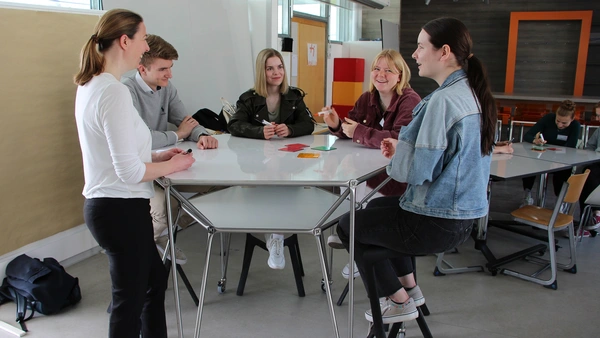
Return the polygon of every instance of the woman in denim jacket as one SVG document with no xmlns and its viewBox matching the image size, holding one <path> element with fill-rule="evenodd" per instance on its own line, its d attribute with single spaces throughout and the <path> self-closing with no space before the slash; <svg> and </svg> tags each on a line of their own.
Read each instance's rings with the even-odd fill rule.
<svg viewBox="0 0 600 338">
<path fill-rule="evenodd" d="M 486 193 L 497 118 L 496 107 L 482 63 L 473 55 L 470 35 L 463 22 L 452 18 L 441 18 L 428 22 L 422 29 L 417 40 L 418 46 L 412 56 L 417 62 L 420 76 L 434 79 L 441 86 L 426 97 L 413 109 L 413 122 L 401 129 L 398 139 L 387 138 L 382 142 L 381 149 L 384 156 L 391 159 L 386 172 L 395 180 L 408 183 L 407 191 L 400 198 L 384 197 L 372 200 L 365 209 L 355 212 L 355 260 L 362 276 L 364 270 L 363 253 L 371 247 L 384 247 L 406 254 L 405 258 L 379 262 L 375 267 L 375 274 L 381 296 L 388 296 L 381 303 L 384 323 L 402 322 L 419 317 L 416 308 L 426 302 L 414 278 L 410 256 L 444 252 L 458 246 L 470 235 L 474 219 L 487 215 L 488 209 Z M 338 227 L 338 233 L 347 248 L 349 247 L 349 217 L 345 216 Z M 372 321 L 370 310 L 366 312 L 366 319 Z"/>
</svg>

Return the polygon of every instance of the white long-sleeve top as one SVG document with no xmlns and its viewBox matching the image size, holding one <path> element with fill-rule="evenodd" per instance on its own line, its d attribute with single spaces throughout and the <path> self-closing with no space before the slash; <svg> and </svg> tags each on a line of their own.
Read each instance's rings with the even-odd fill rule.
<svg viewBox="0 0 600 338">
<path fill-rule="evenodd" d="M 151 148 L 152 140 L 148 128 L 133 105 L 129 89 L 111 74 L 103 72 L 84 85 L 78 86 L 75 105 L 75 115 L 82 153 L 85 183 L 83 191 L 83 195 L 87 198 L 109 197 L 116 198 L 151 198 L 154 193 L 152 182 L 141 182 L 146 170 L 145 162 L 151 162 Z"/>
</svg>

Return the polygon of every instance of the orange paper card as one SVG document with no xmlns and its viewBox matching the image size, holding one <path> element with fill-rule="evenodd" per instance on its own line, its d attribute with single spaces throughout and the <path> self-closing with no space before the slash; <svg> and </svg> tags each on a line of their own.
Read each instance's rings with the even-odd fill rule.
<svg viewBox="0 0 600 338">
<path fill-rule="evenodd" d="M 320 156 L 320 154 L 318 153 L 299 153 L 297 157 L 300 158 L 319 158 Z"/>
</svg>

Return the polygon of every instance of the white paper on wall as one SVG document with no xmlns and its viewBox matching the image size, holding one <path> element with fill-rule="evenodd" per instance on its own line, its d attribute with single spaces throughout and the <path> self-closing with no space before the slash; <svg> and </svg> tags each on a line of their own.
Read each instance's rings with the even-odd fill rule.
<svg viewBox="0 0 600 338">
<path fill-rule="evenodd" d="M 317 45 L 315 44 L 308 43 L 307 49 L 308 55 L 308 65 L 311 66 L 316 66 L 317 64 Z"/>
</svg>

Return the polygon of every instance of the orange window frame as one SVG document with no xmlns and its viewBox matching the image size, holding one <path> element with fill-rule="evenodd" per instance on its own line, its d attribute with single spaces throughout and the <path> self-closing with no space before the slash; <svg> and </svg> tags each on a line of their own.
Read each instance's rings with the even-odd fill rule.
<svg viewBox="0 0 600 338">
<path fill-rule="evenodd" d="M 582 97 L 583 93 L 584 82 L 592 21 L 592 15 L 593 11 L 557 11 L 555 12 L 511 12 L 509 36 L 507 62 L 505 88 L 505 93 L 513 93 L 518 35 L 518 29 L 520 21 L 542 21 L 559 20 L 563 21 L 570 20 L 582 20 L 577 61 L 575 81 L 573 95 Z"/>
</svg>

